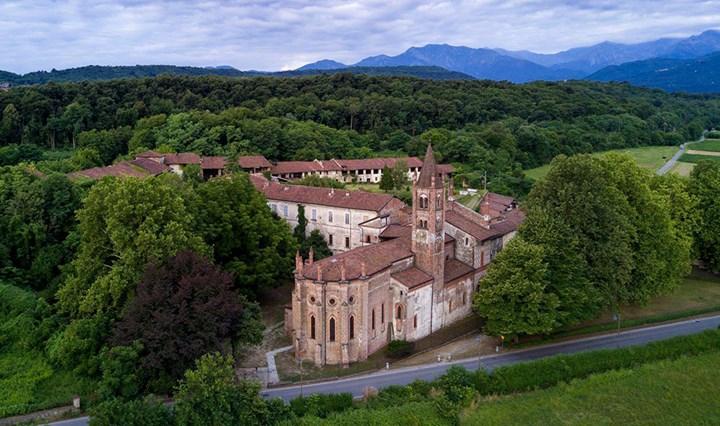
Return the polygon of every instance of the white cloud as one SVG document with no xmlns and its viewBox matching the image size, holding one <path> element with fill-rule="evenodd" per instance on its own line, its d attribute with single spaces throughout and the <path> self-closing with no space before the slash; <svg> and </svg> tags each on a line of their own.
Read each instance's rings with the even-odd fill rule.
<svg viewBox="0 0 720 426">
<path fill-rule="evenodd" d="M 523 49 L 547 53 L 609 40 L 617 42 L 640 42 L 668 36 L 681 37 L 720 27 L 720 0 L 635 1 L 585 0 L 578 1 L 480 0 L 441 1 L 381 0 L 356 1 L 325 0 L 171 1 L 5 0 L 0 3 L 0 38 L 3 44 L 0 69 L 18 72 L 93 64 L 112 65 L 152 64 L 205 65 L 229 64 L 241 69 L 274 70 L 293 67 L 324 58 L 352 64 L 367 56 L 382 54 L 396 55 L 409 47 L 433 43 L 444 43 L 477 47 L 500 47 L 513 50 Z"/>
</svg>

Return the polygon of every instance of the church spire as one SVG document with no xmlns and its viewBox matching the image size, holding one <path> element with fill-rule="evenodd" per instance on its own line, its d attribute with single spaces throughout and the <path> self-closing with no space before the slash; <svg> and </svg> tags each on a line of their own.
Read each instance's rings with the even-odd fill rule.
<svg viewBox="0 0 720 426">
<path fill-rule="evenodd" d="M 441 181 L 438 174 L 434 155 L 431 144 L 428 145 L 420 174 L 416 183 L 416 186 L 420 188 L 439 188 L 441 185 Z"/>
</svg>

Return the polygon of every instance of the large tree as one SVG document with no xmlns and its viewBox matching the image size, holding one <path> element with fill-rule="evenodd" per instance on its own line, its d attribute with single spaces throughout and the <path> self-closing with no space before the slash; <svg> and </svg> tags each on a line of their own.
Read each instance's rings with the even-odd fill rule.
<svg viewBox="0 0 720 426">
<path fill-rule="evenodd" d="M 256 190 L 246 174 L 237 174 L 225 179 L 212 179 L 196 187 L 194 200 L 190 203 L 197 231 L 213 249 L 214 260 L 225 269 L 234 272 L 236 286 L 245 294 L 256 295 L 274 287 L 291 276 L 294 265 L 293 259 L 298 246 L 287 223 L 273 215 L 261 193 Z"/>
<path fill-rule="evenodd" d="M 262 325 L 260 321 L 244 314 L 246 310 L 252 313 L 259 313 L 257 309 L 234 289 L 231 275 L 212 264 L 209 260 L 198 256 L 192 250 L 185 250 L 161 263 L 152 264 L 145 272 L 142 279 L 138 284 L 135 296 L 124 312 L 123 318 L 116 326 L 113 343 L 117 345 L 129 345 L 133 342 L 139 342 L 143 348 L 140 354 L 140 366 L 151 378 L 165 375 L 177 380 L 203 354 L 223 350 L 225 341 L 229 341 L 241 331 L 247 343 L 258 343 L 262 336 Z"/>
<path fill-rule="evenodd" d="M 134 294 L 136 284 L 140 279 L 149 262 L 167 258 L 186 248 L 191 248 L 202 254 L 209 254 L 209 249 L 192 229 L 192 217 L 186 209 L 181 197 L 165 180 L 179 180 L 176 176 L 152 177 L 143 180 L 131 178 L 124 179 L 106 178 L 94 185 L 77 214 L 79 222 L 80 247 L 78 255 L 71 263 L 67 279 L 58 292 L 58 305 L 62 311 L 74 317 L 86 316 L 101 312 L 109 312 L 117 316 Z"/>
<path fill-rule="evenodd" d="M 691 195 L 697 198 L 701 221 L 695 232 L 695 241 L 700 258 L 713 270 L 720 270 L 720 163 L 711 161 L 701 161 L 694 168 L 691 174 L 690 187 Z"/>
</svg>

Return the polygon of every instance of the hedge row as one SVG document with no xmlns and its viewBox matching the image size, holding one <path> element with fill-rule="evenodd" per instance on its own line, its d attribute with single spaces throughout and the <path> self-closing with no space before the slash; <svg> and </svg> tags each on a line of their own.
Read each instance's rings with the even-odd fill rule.
<svg viewBox="0 0 720 426">
<path fill-rule="evenodd" d="M 491 374 L 482 368 L 474 374 L 474 385 L 481 395 L 496 394 L 504 394 L 526 391 L 553 386 L 568 381 L 607 371 L 632 368 L 644 364 L 664 360 L 678 359 L 682 356 L 691 356 L 704 353 L 720 351 L 720 330 L 708 330 L 698 334 L 677 337 L 644 345 L 618 349 L 607 349 L 568 355 L 561 355 L 542 359 L 528 363 L 521 363 L 497 368 Z"/>
</svg>

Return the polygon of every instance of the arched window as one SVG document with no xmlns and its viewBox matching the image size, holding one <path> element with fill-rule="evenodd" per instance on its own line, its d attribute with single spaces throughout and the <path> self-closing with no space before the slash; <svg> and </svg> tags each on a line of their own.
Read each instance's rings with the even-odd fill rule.
<svg viewBox="0 0 720 426">
<path fill-rule="evenodd" d="M 426 195 L 421 195 L 419 201 L 419 208 L 422 209 L 427 209 L 428 207 L 428 199 Z"/>
<path fill-rule="evenodd" d="M 397 308 L 397 319 L 402 319 L 402 305 L 398 305 Z"/>
<path fill-rule="evenodd" d="M 355 335 L 354 324 L 354 316 L 351 315 L 349 318 L 349 337 L 350 339 L 354 339 Z"/>
<path fill-rule="evenodd" d="M 329 323 L 329 341 L 334 342 L 335 340 L 335 320 L 334 318 L 330 318 Z"/>
<path fill-rule="evenodd" d="M 314 315 L 311 315 L 310 320 L 310 337 L 311 339 L 315 339 L 316 337 L 315 328 L 315 319 Z"/>
<path fill-rule="evenodd" d="M 418 222 L 418 228 L 423 229 L 427 229 L 427 220 L 425 219 L 419 219 Z"/>
</svg>

